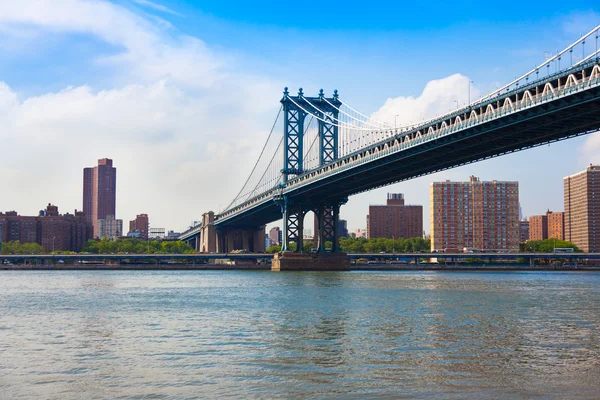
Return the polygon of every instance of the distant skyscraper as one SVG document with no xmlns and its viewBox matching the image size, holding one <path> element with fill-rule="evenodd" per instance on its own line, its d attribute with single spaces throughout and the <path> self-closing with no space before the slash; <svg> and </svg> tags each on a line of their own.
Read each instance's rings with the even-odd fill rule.
<svg viewBox="0 0 600 400">
<path fill-rule="evenodd" d="M 338 222 L 338 226 L 337 228 L 339 237 L 347 237 L 349 236 L 347 226 L 347 220 L 340 219 Z"/>
<path fill-rule="evenodd" d="M 104 219 L 109 215 L 116 216 L 116 168 L 112 166 L 112 160 L 105 158 L 98 160 L 98 166 L 91 168 L 84 168 L 83 179 L 83 211 L 88 219 L 94 225 L 94 237 L 100 237 L 100 225 L 99 220 Z"/>
<path fill-rule="evenodd" d="M 483 182 L 471 175 L 469 182 L 452 182 L 448 181 L 432 183 L 430 188 L 431 214 L 431 250 L 441 250 L 447 248 L 453 248 L 460 249 L 468 247 L 486 251 L 503 250 L 518 250 L 519 246 L 520 227 L 519 220 L 519 197 L 518 182 L 503 182 L 499 181 Z"/>
<path fill-rule="evenodd" d="M 403 238 L 422 237 L 423 231 L 423 207 L 420 205 L 404 205 L 404 195 L 400 193 L 388 193 L 386 205 L 373 205 L 369 206 L 369 213 L 367 216 L 367 238 Z"/>
<path fill-rule="evenodd" d="M 272 228 L 271 228 L 268 235 L 269 235 L 269 237 L 273 243 L 278 244 L 280 243 L 280 233 L 281 231 L 279 227 L 274 227 Z"/>
<path fill-rule="evenodd" d="M 519 221 L 520 227 L 520 235 L 519 239 L 521 243 L 525 242 L 530 239 L 529 238 L 529 232 L 530 224 L 528 220 L 527 219 L 523 219 Z"/>
<path fill-rule="evenodd" d="M 600 231 L 596 233 L 596 222 L 600 222 L 600 166 L 596 166 L 590 165 L 587 169 L 576 174 L 564 178 L 564 224 L 565 240 L 572 242 L 585 252 L 600 252 Z"/>
</svg>

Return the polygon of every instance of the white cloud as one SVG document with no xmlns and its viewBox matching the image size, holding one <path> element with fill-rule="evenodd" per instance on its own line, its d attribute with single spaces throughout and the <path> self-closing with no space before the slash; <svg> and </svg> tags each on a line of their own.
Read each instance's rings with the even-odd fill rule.
<svg viewBox="0 0 600 400">
<path fill-rule="evenodd" d="M 587 137 L 585 141 L 583 146 L 580 148 L 580 152 L 584 160 L 589 163 L 600 164 L 600 132 L 596 132 Z"/>
<path fill-rule="evenodd" d="M 146 0 L 131 0 L 135 3 L 142 6 L 146 7 L 162 12 L 174 15 L 180 16 L 182 15 L 178 13 L 163 5 Z"/>
<path fill-rule="evenodd" d="M 126 220 L 134 218 L 136 213 L 148 212 L 153 226 L 180 230 L 204 212 L 224 205 L 241 185 L 249 168 L 256 158 L 278 108 L 280 86 L 262 77 L 250 76 L 235 70 L 233 58 L 213 54 L 201 40 L 170 31 L 122 7 L 105 1 L 59 0 L 51 2 L 25 0 L 0 3 L 0 38 L 24 28 L 39 35 L 84 33 L 91 35 L 120 49 L 115 55 L 95 60 L 99 63 L 111 63 L 119 72 L 102 88 L 84 85 L 22 98 L 4 82 L 0 83 L 0 171 L 5 189 L 0 197 L 0 210 L 15 209 L 24 214 L 34 213 L 50 201 L 57 204 L 63 213 L 82 206 L 82 168 L 95 165 L 97 158 L 111 157 L 117 169 L 117 217 Z"/>
<path fill-rule="evenodd" d="M 387 99 L 382 107 L 371 116 L 376 120 L 386 122 L 392 126 L 396 123 L 398 128 L 402 126 L 415 124 L 435 117 L 456 109 L 457 106 L 462 107 L 468 103 L 469 95 L 469 91 L 471 102 L 479 97 L 479 89 L 471 83 L 469 78 L 459 74 L 455 74 L 445 78 L 428 82 L 420 96 L 416 97 L 399 97 Z"/>
</svg>

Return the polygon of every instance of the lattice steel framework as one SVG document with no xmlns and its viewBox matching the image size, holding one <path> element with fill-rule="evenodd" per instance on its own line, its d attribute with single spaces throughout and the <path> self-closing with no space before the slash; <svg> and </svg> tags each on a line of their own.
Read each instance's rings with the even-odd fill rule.
<svg viewBox="0 0 600 400">
<path fill-rule="evenodd" d="M 284 109 L 284 162 L 282 172 L 284 178 L 282 182 L 287 182 L 289 174 L 297 175 L 303 173 L 303 141 L 305 112 L 291 102 L 287 101 L 289 94 L 287 86 L 284 91 L 284 96 L 281 101 Z M 302 88 L 299 91 L 299 97 L 302 96 Z"/>
<path fill-rule="evenodd" d="M 332 244 L 332 251 L 339 251 L 339 235 L 338 228 L 340 207 L 347 202 L 347 198 L 346 198 L 330 203 L 317 205 L 317 207 L 313 209 L 317 219 L 317 225 L 318 231 L 314 233 L 318 237 L 317 246 L 318 251 L 325 251 L 325 243 L 329 240 Z"/>
<path fill-rule="evenodd" d="M 284 115 L 284 166 L 282 170 L 284 184 L 288 180 L 290 175 L 301 175 L 304 171 L 304 153 L 303 145 L 305 118 L 309 113 L 318 118 L 319 156 L 319 165 L 321 166 L 335 161 L 338 157 L 339 108 L 342 104 L 336 89 L 332 98 L 325 98 L 322 88 L 318 97 L 304 97 L 303 88 L 299 89 L 297 96 L 290 96 L 287 86 L 284 90 L 282 100 Z"/>
<path fill-rule="evenodd" d="M 342 104 L 339 102 L 337 90 L 334 91 L 334 95 L 330 102 L 325 102 L 323 90 L 322 88 L 319 93 L 319 102 L 315 105 L 323 111 L 319 115 L 323 120 L 318 120 L 319 138 L 319 165 L 321 166 L 335 161 L 338 157 L 338 122 L 339 108 Z"/>
<path fill-rule="evenodd" d="M 283 235 L 282 239 L 283 241 L 281 251 L 286 251 L 290 250 L 290 243 L 295 242 L 296 244 L 296 251 L 302 251 L 303 247 L 303 224 L 305 213 L 304 209 L 301 204 L 294 204 L 291 202 L 285 196 L 276 200 L 280 206 L 283 217 Z"/>
</svg>

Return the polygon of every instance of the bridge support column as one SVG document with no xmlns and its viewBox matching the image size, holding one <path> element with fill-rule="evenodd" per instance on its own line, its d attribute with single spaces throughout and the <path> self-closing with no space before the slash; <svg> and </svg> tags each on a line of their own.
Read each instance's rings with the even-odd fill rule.
<svg viewBox="0 0 600 400">
<path fill-rule="evenodd" d="M 216 231 L 217 252 L 222 253 L 227 253 L 243 251 L 254 253 L 264 253 L 266 249 L 265 246 L 265 225 L 257 228 L 239 229 L 224 229 Z"/>
<path fill-rule="evenodd" d="M 211 253 L 218 252 L 218 248 L 221 248 L 218 245 L 218 234 L 215 228 L 214 223 L 214 212 L 210 211 L 202 215 L 202 226 L 197 250 L 202 253 Z"/>
<path fill-rule="evenodd" d="M 317 238 L 317 248 L 318 252 L 322 252 L 326 251 L 326 242 L 331 242 L 331 252 L 339 252 L 339 231 L 338 227 L 339 223 L 339 215 L 340 207 L 347 202 L 347 198 L 327 204 L 321 204 L 314 210 L 317 223 L 317 230 L 319 231 L 314 233 Z"/>
<path fill-rule="evenodd" d="M 297 270 L 350 270 L 350 261 L 347 255 L 339 250 L 339 241 L 337 229 L 337 224 L 339 220 L 339 207 L 345 203 L 346 199 L 326 204 L 320 204 L 314 210 L 317 221 L 318 231 L 314 233 L 318 236 L 318 251 L 314 253 L 302 253 L 303 222 L 305 211 L 301 206 L 290 207 L 290 204 L 282 203 L 282 209 L 284 216 L 284 230 L 283 234 L 284 245 L 281 253 L 275 254 L 272 264 L 272 271 Z M 288 251 L 290 241 L 296 241 L 297 247 L 295 252 Z M 325 241 L 332 241 L 331 251 L 326 251 Z"/>
<path fill-rule="evenodd" d="M 281 252 L 291 251 L 291 244 L 293 241 L 296 245 L 295 252 L 302 252 L 303 248 L 303 224 L 305 212 L 301 204 L 294 204 L 285 197 L 279 201 L 283 216 L 282 248 Z"/>
<path fill-rule="evenodd" d="M 224 231 L 220 230 L 216 230 L 216 253 L 226 253 L 227 251 L 226 246 L 225 235 Z"/>
</svg>

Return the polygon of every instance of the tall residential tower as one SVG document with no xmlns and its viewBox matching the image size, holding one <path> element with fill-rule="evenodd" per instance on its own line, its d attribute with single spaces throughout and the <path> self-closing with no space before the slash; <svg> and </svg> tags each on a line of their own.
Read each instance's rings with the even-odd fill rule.
<svg viewBox="0 0 600 400">
<path fill-rule="evenodd" d="M 564 232 L 565 240 L 572 242 L 585 252 L 600 252 L 600 231 L 596 233 L 596 222 L 600 222 L 600 166 L 590 165 L 587 169 L 576 174 L 568 176 L 564 178 Z M 599 197 L 595 197 L 597 193 Z"/>
<path fill-rule="evenodd" d="M 88 220 L 94 225 L 94 237 L 100 237 L 100 221 L 110 215 L 116 217 L 116 169 L 113 165 L 111 159 L 104 158 L 98 160 L 98 166 L 83 169 L 83 210 Z"/>
<path fill-rule="evenodd" d="M 503 182 L 499 181 L 483 182 L 477 177 L 471 176 L 469 182 L 435 182 L 431 184 L 430 193 L 431 209 L 431 250 L 440 250 L 450 248 L 460 250 L 464 247 L 487 251 L 505 250 L 518 251 L 520 239 L 519 208 L 519 197 L 518 182 Z"/>
</svg>

